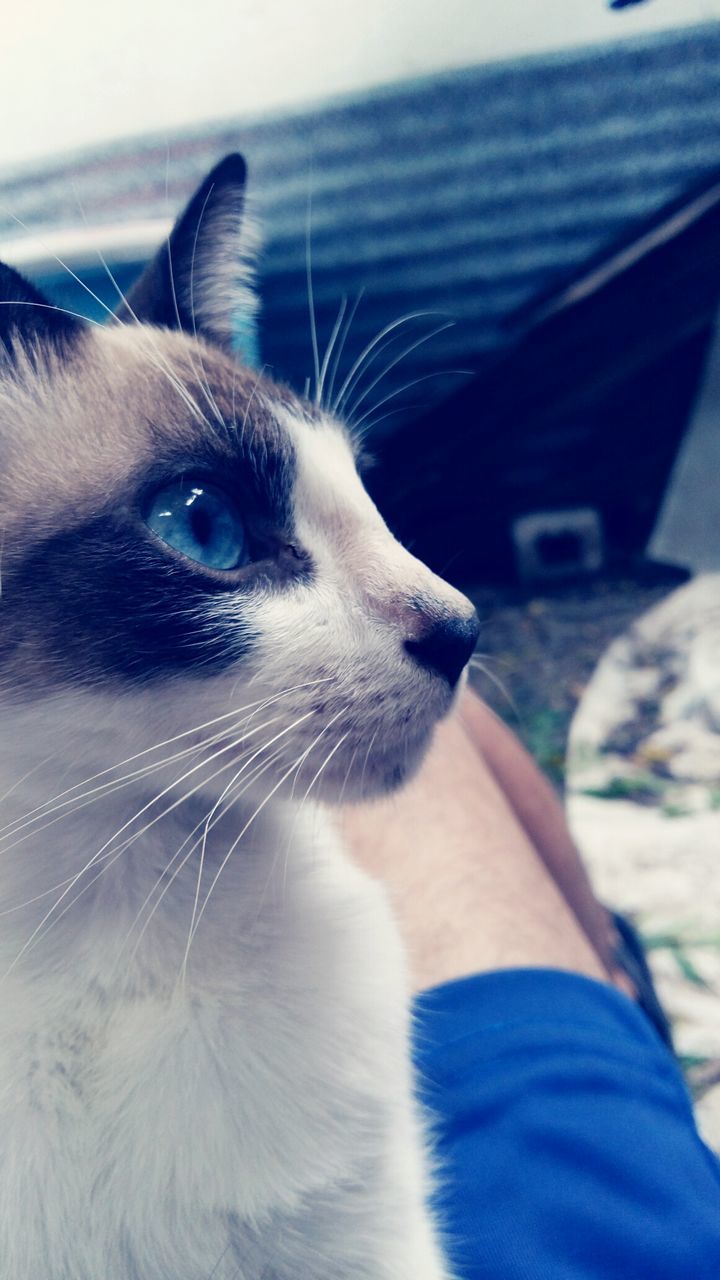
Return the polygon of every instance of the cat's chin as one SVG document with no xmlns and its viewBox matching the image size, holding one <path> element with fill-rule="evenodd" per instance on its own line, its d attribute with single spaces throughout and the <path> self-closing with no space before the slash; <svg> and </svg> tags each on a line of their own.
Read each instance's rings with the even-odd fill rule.
<svg viewBox="0 0 720 1280">
<path fill-rule="evenodd" d="M 410 741 L 405 741 L 401 751 L 391 750 L 381 754 L 374 750 L 371 759 L 365 760 L 361 752 L 355 753 L 355 758 L 347 762 L 334 760 L 312 787 L 312 794 L 316 800 L 330 807 L 355 804 L 382 798 L 401 790 L 418 771 L 429 748 L 433 732 L 432 728 Z M 296 796 L 303 793 L 302 785 L 297 784 L 294 790 Z"/>
</svg>

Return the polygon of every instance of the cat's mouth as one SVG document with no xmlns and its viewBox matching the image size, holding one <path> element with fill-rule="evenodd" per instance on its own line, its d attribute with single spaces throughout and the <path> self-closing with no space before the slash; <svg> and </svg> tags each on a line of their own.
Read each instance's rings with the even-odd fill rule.
<svg viewBox="0 0 720 1280">
<path fill-rule="evenodd" d="M 433 712 L 416 708 L 391 712 L 368 723 L 361 719 L 359 723 L 351 716 L 339 716 L 329 728 L 318 731 L 309 748 L 305 748 L 294 772 L 293 791 L 295 795 L 310 795 L 324 803 L 334 805 L 382 796 L 401 788 L 417 771 L 430 744 L 435 726 L 452 705 L 453 697 L 448 689 L 441 708 L 436 707 Z"/>
<path fill-rule="evenodd" d="M 396 707 L 391 702 L 367 700 L 367 704 L 351 708 L 345 704 L 319 703 L 292 717 L 277 715 L 216 734 L 212 742 L 204 744 L 203 753 L 213 776 L 250 790 L 277 788 L 278 794 L 300 799 L 310 798 L 334 805 L 376 797 L 398 790 L 416 772 L 429 745 L 435 725 L 452 706 L 453 696 L 449 689 L 439 698 L 411 707 Z"/>
<path fill-rule="evenodd" d="M 351 752 L 351 759 L 343 761 L 337 752 L 337 758 L 330 762 L 313 789 L 317 799 L 325 803 L 334 805 L 375 798 L 400 789 L 417 771 L 429 746 L 431 735 L 430 730 L 425 733 L 406 737 L 396 749 L 370 750 Z"/>
</svg>

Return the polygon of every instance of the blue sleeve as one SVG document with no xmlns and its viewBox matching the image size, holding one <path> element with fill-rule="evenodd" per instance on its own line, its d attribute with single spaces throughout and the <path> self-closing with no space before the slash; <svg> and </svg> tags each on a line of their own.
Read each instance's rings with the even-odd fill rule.
<svg viewBox="0 0 720 1280">
<path fill-rule="evenodd" d="M 423 993 L 416 1003 L 416 1056 L 423 1099 L 436 1115 L 441 1189 L 437 1209 L 459 1280 L 716 1280 L 720 1280 L 720 1164 L 697 1134 L 687 1092 L 675 1063 L 644 1016 L 627 998 L 608 986 L 571 973 L 530 969 L 501 971 L 463 979 Z"/>
</svg>

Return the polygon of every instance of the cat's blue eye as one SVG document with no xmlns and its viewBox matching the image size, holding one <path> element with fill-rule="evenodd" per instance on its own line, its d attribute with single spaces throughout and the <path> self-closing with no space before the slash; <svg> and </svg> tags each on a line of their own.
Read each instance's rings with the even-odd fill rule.
<svg viewBox="0 0 720 1280">
<path fill-rule="evenodd" d="M 227 570 L 236 568 L 246 560 L 246 543 L 242 524 L 230 500 L 219 491 L 202 483 L 180 480 L 166 486 L 155 493 L 145 510 L 145 520 L 150 529 L 164 542 L 191 560 L 212 569 Z"/>
</svg>

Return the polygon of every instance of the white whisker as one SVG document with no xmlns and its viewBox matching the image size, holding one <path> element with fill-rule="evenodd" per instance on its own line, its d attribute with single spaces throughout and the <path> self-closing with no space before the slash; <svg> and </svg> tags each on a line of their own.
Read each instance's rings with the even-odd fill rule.
<svg viewBox="0 0 720 1280">
<path fill-rule="evenodd" d="M 0 829 L 0 841 L 5 837 L 17 834 L 31 820 L 40 820 L 54 810 L 57 803 L 66 799 L 68 805 L 93 793 L 87 790 L 79 796 L 73 793 L 130 764 L 177 742 L 222 722 L 228 722 L 250 711 L 248 719 L 289 694 L 327 682 L 331 678 L 322 678 L 292 685 L 262 699 L 258 699 L 219 715 L 148 747 L 106 768 L 74 785 Z M 108 785 L 142 776 L 144 769 L 117 779 L 112 779 Z M 158 767 L 163 767 L 166 761 L 158 761 Z M 188 749 L 188 753 L 196 748 L 193 743 Z"/>
<path fill-rule="evenodd" d="M 203 203 L 195 230 L 191 255 L 190 272 L 190 307 L 193 335 L 198 344 L 197 351 L 203 376 L 199 381 L 202 390 L 223 431 L 227 431 L 227 425 L 212 394 L 202 356 L 202 350 L 198 340 L 198 334 L 195 311 L 194 290 L 195 264 L 199 236 L 206 210 L 214 189 L 214 184 L 211 184 L 208 190 Z"/>
<path fill-rule="evenodd" d="M 193 767 L 171 783 L 149 801 L 106 840 L 81 871 L 75 874 L 54 904 L 39 923 L 6 972 L 6 976 L 12 971 L 60 904 L 78 881 L 100 859 L 102 855 L 115 841 L 121 835 L 151 808 L 184 781 L 219 756 L 237 748 L 236 742 L 230 742 Z M 188 796 L 183 796 L 168 807 L 160 817 L 166 816 L 186 800 Z M 155 818 L 138 836 L 143 833 L 160 818 Z M 195 790 L 201 789 L 207 783 L 203 779 Z M 250 732 L 255 733 L 266 727 L 263 724 Z M 305 716 L 313 714 L 309 711 Z"/>
<path fill-rule="evenodd" d="M 378 402 L 375 406 L 360 417 L 353 425 L 353 429 L 357 432 L 364 422 L 371 417 L 380 408 L 391 400 L 418 385 L 432 378 L 455 375 L 471 375 L 473 371 L 465 369 L 448 369 L 434 371 L 414 379 L 393 391 Z M 371 422 L 364 434 L 375 424 Z"/>
<path fill-rule="evenodd" d="M 312 274 L 311 234 L 312 200 L 312 171 L 308 193 L 306 225 L 306 281 L 311 334 L 315 388 L 314 399 L 315 403 L 319 403 L 320 387 L 320 369 Z"/>
<path fill-rule="evenodd" d="M 481 672 L 496 688 L 500 692 L 507 702 L 516 716 L 520 719 L 520 713 L 516 703 L 509 691 L 501 679 L 486 666 L 482 659 L 483 655 L 473 655 L 470 659 L 468 664 L 471 669 Z"/>
<path fill-rule="evenodd" d="M 409 323 L 414 320 L 429 318 L 437 315 L 439 313 L 427 311 L 421 311 L 406 314 L 382 328 L 366 346 L 355 361 L 342 384 L 336 397 L 332 404 L 333 413 L 339 412 L 367 358 L 384 338 L 402 325 Z"/>
<path fill-rule="evenodd" d="M 49 248 L 46 242 L 38 237 L 38 242 L 55 262 L 92 298 L 94 302 L 116 322 L 122 326 L 122 322 L 100 297 L 76 274 L 68 264 Z M 25 231 L 31 233 L 31 228 L 7 208 L 3 206 L 3 212 Z M 85 317 L 79 316 L 78 318 L 85 319 Z"/>
<path fill-rule="evenodd" d="M 240 435 L 240 445 L 242 446 L 244 442 L 245 432 L 252 403 L 259 388 L 260 383 L 267 365 L 264 363 L 256 377 L 247 402 L 242 421 Z"/>
<path fill-rule="evenodd" d="M 56 312 L 95 326 L 100 328 L 102 326 L 101 322 L 90 319 L 82 314 L 65 307 L 49 303 L 44 303 L 32 301 L 12 300 L 0 300 L 0 306 L 17 307 L 26 307 Z"/>
<path fill-rule="evenodd" d="M 337 346 L 330 375 L 327 396 L 327 408 L 332 411 L 334 402 L 333 396 L 336 378 L 349 333 L 360 303 L 365 291 L 362 287 L 357 295 L 348 315 Z"/>
<path fill-rule="evenodd" d="M 318 405 L 322 405 L 323 401 L 324 385 L 333 349 L 340 329 L 347 305 L 347 297 L 343 296 L 338 310 L 338 314 L 329 339 L 320 371 L 318 388 L 316 400 Z"/>
<path fill-rule="evenodd" d="M 414 351 L 421 346 L 448 329 L 454 327 L 454 322 L 448 321 L 436 327 L 413 342 L 391 361 L 381 371 L 355 400 L 351 408 L 347 409 L 346 416 L 350 422 L 358 408 L 379 383 L 403 360 Z"/>
<path fill-rule="evenodd" d="M 112 867 L 133 844 L 154 825 L 169 813 L 191 798 L 211 782 L 215 778 L 234 766 L 235 761 L 227 761 L 208 778 L 204 779 L 181 798 L 146 825 L 140 832 L 135 833 L 123 842 L 117 850 L 111 850 L 97 861 L 104 864 L 66 905 L 57 915 L 53 915 L 44 931 L 40 933 L 35 940 L 35 944 L 42 940 L 76 904 L 103 875 L 107 873 Z M 197 830 L 202 827 L 205 820 L 201 819 L 183 843 L 182 848 Z M 84 874 L 92 866 L 92 860 L 80 874 Z M 78 877 L 74 876 L 70 888 L 78 881 Z M 126 939 L 120 947 L 120 953 L 125 943 Z M 157 886 L 157 883 L 149 896 L 151 896 Z M 160 878 L 167 872 L 167 866 Z M 183 867 L 188 859 L 183 859 Z"/>
<path fill-rule="evenodd" d="M 193 905 L 192 916 L 188 936 L 188 940 L 181 971 L 183 982 L 185 977 L 188 957 L 198 911 L 199 897 L 204 866 L 205 842 L 203 842 L 196 883 L 196 891 Z M 261 751 L 265 750 L 279 739 L 285 736 L 314 714 L 312 710 L 305 713 L 276 735 L 253 755 L 247 763 L 251 763 Z M 235 777 L 239 777 L 243 770 L 242 768 Z"/>
<path fill-rule="evenodd" d="M 223 858 L 210 885 L 208 892 L 198 913 L 188 945 L 190 947 L 214 890 L 222 873 L 230 858 L 252 824 L 294 769 L 299 768 L 317 743 L 330 726 L 345 712 L 346 708 L 342 708 L 328 723 L 313 742 L 283 774 L 279 780 L 258 806 L 247 821 Z"/>
<path fill-rule="evenodd" d="M 201 828 L 211 830 L 229 813 L 239 797 L 251 786 L 282 756 L 284 748 L 280 748 L 248 774 L 241 788 L 230 793 L 229 789 L 238 776 L 236 773 L 226 789 L 230 796 L 207 827 L 207 817 L 200 820 L 186 838 L 170 860 L 146 897 L 137 914 L 136 920 L 121 944 L 120 954 L 124 948 L 140 916 L 192 836 Z M 143 936 L 167 892 L 171 889 L 172 885 L 204 838 L 204 833 L 194 843 L 165 884 L 143 925 L 128 963 L 131 963 L 138 949 Z M 232 767 L 235 762 L 230 762 L 214 773 L 208 781 L 218 776 L 228 768 Z"/>
</svg>

